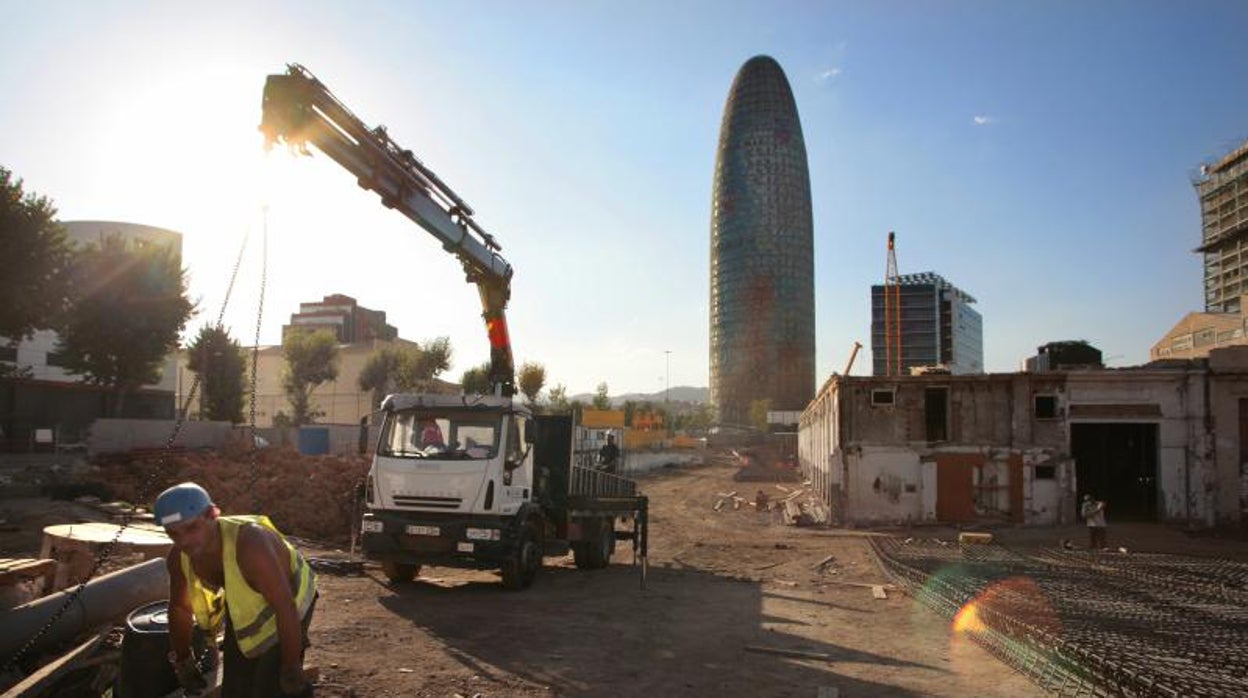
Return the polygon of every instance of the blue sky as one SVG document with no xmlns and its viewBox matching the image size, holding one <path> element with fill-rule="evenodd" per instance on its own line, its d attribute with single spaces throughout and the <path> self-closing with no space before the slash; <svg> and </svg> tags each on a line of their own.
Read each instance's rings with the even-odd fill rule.
<svg viewBox="0 0 1248 698">
<path fill-rule="evenodd" d="M 1145 362 L 1151 345 L 1187 312 L 1201 309 L 1198 206 L 1189 176 L 1248 137 L 1248 2 L 273 2 L 261 3 L 1 2 L 6 59 L 0 63 L 0 162 L 57 203 L 63 219 L 123 220 L 182 231 L 192 294 L 203 308 L 190 330 L 216 318 L 234 257 L 248 232 L 250 244 L 225 322 L 245 345 L 253 338 L 260 272 L 258 243 L 267 205 L 268 268 L 261 342 L 273 343 L 298 303 L 341 292 L 387 314 L 406 339 L 449 336 L 456 351 L 452 378 L 488 356 L 475 291 L 432 238 L 355 186 L 353 179 L 325 157 L 260 156 L 259 103 L 264 77 L 292 61 L 306 65 L 367 123 L 384 125 L 476 209 L 478 221 L 498 238 L 516 273 L 509 316 L 517 359 L 544 362 L 551 380 L 578 394 L 606 381 L 612 393 L 656 391 L 670 385 L 707 385 L 709 192 L 722 106 L 738 67 L 756 53 L 776 57 L 793 87 L 808 150 L 814 204 L 818 381 L 842 369 L 855 339 L 869 344 L 869 287 L 884 275 L 886 234 L 896 230 L 900 272 L 936 271 L 974 296 L 984 319 L 985 364 L 990 371 L 1012 371 L 1044 341 L 1086 338 L 1118 366 Z M 870 370 L 864 351 L 854 373 Z"/>
</svg>

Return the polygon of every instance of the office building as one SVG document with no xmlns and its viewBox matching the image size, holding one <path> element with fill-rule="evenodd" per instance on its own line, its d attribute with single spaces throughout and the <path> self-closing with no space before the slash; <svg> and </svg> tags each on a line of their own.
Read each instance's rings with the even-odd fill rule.
<svg viewBox="0 0 1248 698">
<path fill-rule="evenodd" d="M 747 424 L 752 404 L 766 399 L 771 410 L 801 410 L 814 395 L 815 382 L 813 230 L 809 175 L 802 129 L 790 86 L 781 67 L 769 56 L 756 56 L 747 61 L 737 73 L 725 103 L 715 163 L 712 197 L 710 273 L 710 401 L 722 423 Z"/>
<path fill-rule="evenodd" d="M 971 306 L 976 300 L 934 272 L 899 275 L 897 294 L 900 310 L 899 314 L 900 370 L 888 371 L 889 359 L 897 366 L 897 357 L 885 343 L 885 285 L 874 285 L 871 290 L 871 324 L 873 375 L 908 375 L 915 370 L 945 369 L 952 374 L 976 374 L 984 372 L 982 318 Z"/>
</svg>

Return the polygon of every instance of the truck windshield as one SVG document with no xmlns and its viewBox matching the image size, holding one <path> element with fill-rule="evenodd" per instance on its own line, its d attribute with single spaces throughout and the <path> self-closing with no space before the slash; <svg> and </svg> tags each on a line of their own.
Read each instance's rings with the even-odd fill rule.
<svg viewBox="0 0 1248 698">
<path fill-rule="evenodd" d="M 493 457 L 497 451 L 497 424 L 478 413 L 425 411 L 401 411 L 388 414 L 383 425 L 382 436 L 378 449 L 378 455 L 394 457 L 466 460 L 487 459 Z"/>
</svg>

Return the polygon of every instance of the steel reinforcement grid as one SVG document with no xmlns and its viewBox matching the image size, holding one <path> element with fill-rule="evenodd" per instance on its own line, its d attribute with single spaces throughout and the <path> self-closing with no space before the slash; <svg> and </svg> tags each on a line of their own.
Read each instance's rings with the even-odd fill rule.
<svg viewBox="0 0 1248 698">
<path fill-rule="evenodd" d="M 1070 696 L 1248 696 L 1248 563 L 1170 555 L 1067 550 L 1060 548 L 1010 549 L 994 544 L 966 544 L 924 539 L 872 538 L 872 547 L 886 572 L 924 604 L 954 621 L 954 632 L 962 632 L 1049 691 Z"/>
</svg>

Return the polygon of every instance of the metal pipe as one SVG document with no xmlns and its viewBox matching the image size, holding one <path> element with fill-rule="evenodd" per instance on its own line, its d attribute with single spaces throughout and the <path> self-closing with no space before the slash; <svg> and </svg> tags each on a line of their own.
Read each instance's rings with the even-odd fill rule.
<svg viewBox="0 0 1248 698">
<path fill-rule="evenodd" d="M 168 596 L 169 580 L 165 558 L 157 558 L 88 581 L 74 597 L 76 587 L 62 591 L 0 613 L 0 657 L 7 658 L 25 646 L 61 609 L 72 598 L 64 612 L 37 640 L 29 651 L 37 651 L 70 639 L 89 629 L 123 616 L 139 606 Z"/>
</svg>

